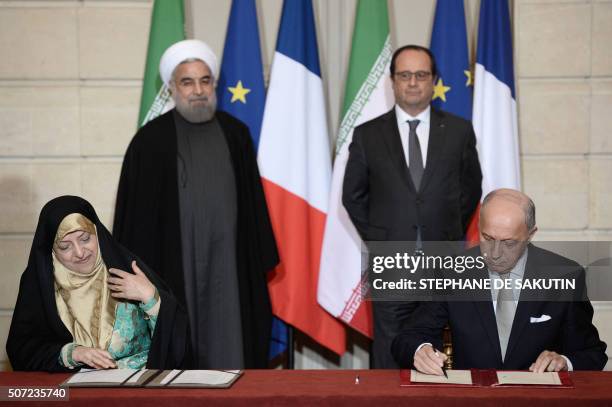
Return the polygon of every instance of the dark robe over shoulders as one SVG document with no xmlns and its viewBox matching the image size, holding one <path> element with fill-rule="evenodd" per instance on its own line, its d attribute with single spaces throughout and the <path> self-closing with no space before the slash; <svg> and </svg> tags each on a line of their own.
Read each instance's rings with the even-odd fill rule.
<svg viewBox="0 0 612 407">
<path fill-rule="evenodd" d="M 177 138 L 175 120 L 171 111 L 146 124 L 135 135 L 126 152 L 120 177 L 113 232 L 118 240 L 141 257 L 158 272 L 176 295 L 181 304 L 186 304 L 184 280 L 180 222 L 177 159 Z M 278 256 L 248 127 L 228 114 L 218 111 L 216 117 L 225 137 L 231 159 L 236 185 L 237 214 L 236 259 L 245 368 L 264 368 L 268 366 L 267 359 L 271 326 L 271 308 L 267 288 L 266 271 L 271 270 L 278 262 Z"/>
<path fill-rule="evenodd" d="M 7 341 L 7 354 L 14 370 L 38 371 L 75 371 L 62 366 L 59 362 L 60 349 L 66 344 L 75 341 L 61 319 L 56 306 L 52 254 L 52 247 L 57 229 L 64 217 L 72 213 L 80 213 L 96 225 L 99 248 L 106 267 L 132 272 L 131 263 L 134 259 L 150 281 L 156 286 L 161 298 L 161 304 L 152 338 L 147 361 L 147 368 L 168 369 L 191 367 L 191 351 L 188 319 L 186 311 L 177 301 L 163 281 L 144 263 L 113 239 L 110 233 L 100 221 L 92 206 L 82 198 L 73 196 L 62 196 L 52 200 L 43 207 L 34 237 L 27 267 L 21 277 L 19 291 Z"/>
</svg>

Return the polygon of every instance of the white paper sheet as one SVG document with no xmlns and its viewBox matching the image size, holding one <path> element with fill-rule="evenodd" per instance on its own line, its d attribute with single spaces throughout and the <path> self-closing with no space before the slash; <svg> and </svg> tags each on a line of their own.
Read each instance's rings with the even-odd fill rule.
<svg viewBox="0 0 612 407">
<path fill-rule="evenodd" d="M 472 385 L 472 378 L 470 370 L 447 370 L 448 379 L 444 376 L 431 375 L 422 373 L 415 370 L 411 370 L 411 382 L 426 383 L 460 384 Z"/>
<path fill-rule="evenodd" d="M 514 372 L 498 371 L 497 374 L 498 384 L 502 385 L 505 384 L 549 385 L 562 385 L 558 372 L 545 372 L 541 373 L 527 372 Z"/>
<path fill-rule="evenodd" d="M 124 382 L 124 381 L 138 370 L 132 369 L 107 369 L 105 370 L 87 370 L 79 372 L 72 376 L 67 382 L 68 384 L 85 383 L 114 383 L 119 384 Z"/>
<path fill-rule="evenodd" d="M 231 371 L 207 370 L 186 370 L 173 381 L 171 385 L 180 384 L 192 384 L 218 386 L 226 384 L 232 381 L 239 372 L 239 370 Z"/>
</svg>

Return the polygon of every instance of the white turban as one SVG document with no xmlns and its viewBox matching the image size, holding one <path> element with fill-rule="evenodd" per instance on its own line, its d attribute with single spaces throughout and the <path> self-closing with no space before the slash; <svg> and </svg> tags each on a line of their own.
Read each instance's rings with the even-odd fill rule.
<svg viewBox="0 0 612 407">
<path fill-rule="evenodd" d="M 209 46 L 202 41 L 195 39 L 190 39 L 177 42 L 168 48 L 163 54 L 161 58 L 159 67 L 161 78 L 167 86 L 170 82 L 173 71 L 177 66 L 186 60 L 195 58 L 201 60 L 207 64 L 214 78 L 218 78 L 218 70 L 217 57 Z"/>
</svg>

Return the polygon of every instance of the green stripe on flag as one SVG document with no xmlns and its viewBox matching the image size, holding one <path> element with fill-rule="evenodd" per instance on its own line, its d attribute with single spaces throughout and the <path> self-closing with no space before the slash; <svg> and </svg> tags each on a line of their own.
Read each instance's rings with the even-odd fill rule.
<svg viewBox="0 0 612 407">
<path fill-rule="evenodd" d="M 339 154 L 342 147 L 349 137 L 353 130 L 357 119 L 368 102 L 373 91 L 383 76 L 388 74 L 386 69 L 391 58 L 392 54 L 390 43 L 390 37 L 387 35 L 387 39 L 380 54 L 369 71 L 365 79 L 348 108 L 345 113 L 342 120 L 336 144 L 336 150 L 335 154 Z"/>
<path fill-rule="evenodd" d="M 146 63 L 143 84 L 138 122 L 139 127 L 160 114 L 165 104 L 169 99 L 168 91 L 162 82 L 159 73 L 159 62 L 164 51 L 175 42 L 185 39 L 183 0 L 156 0 L 153 6 Z"/>
<path fill-rule="evenodd" d="M 345 91 L 342 115 L 342 120 L 336 146 L 336 155 L 340 151 L 353 129 L 355 121 L 362 109 L 366 105 L 374 86 L 379 83 L 382 75 L 389 74 L 384 72 L 384 68 L 391 58 L 391 52 L 387 5 L 387 0 L 359 0 L 357 7 L 350 59 Z"/>
</svg>

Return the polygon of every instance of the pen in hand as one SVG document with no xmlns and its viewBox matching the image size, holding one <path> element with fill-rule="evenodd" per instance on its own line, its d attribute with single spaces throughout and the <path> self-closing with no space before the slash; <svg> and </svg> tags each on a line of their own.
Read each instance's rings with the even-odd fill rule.
<svg viewBox="0 0 612 407">
<path fill-rule="evenodd" d="M 441 370 L 442 370 L 444 376 L 448 379 L 447 369 L 443 366 L 441 366 Z M 435 350 L 435 354 L 438 358 L 439 356 L 439 351 L 437 350 Z"/>
</svg>

